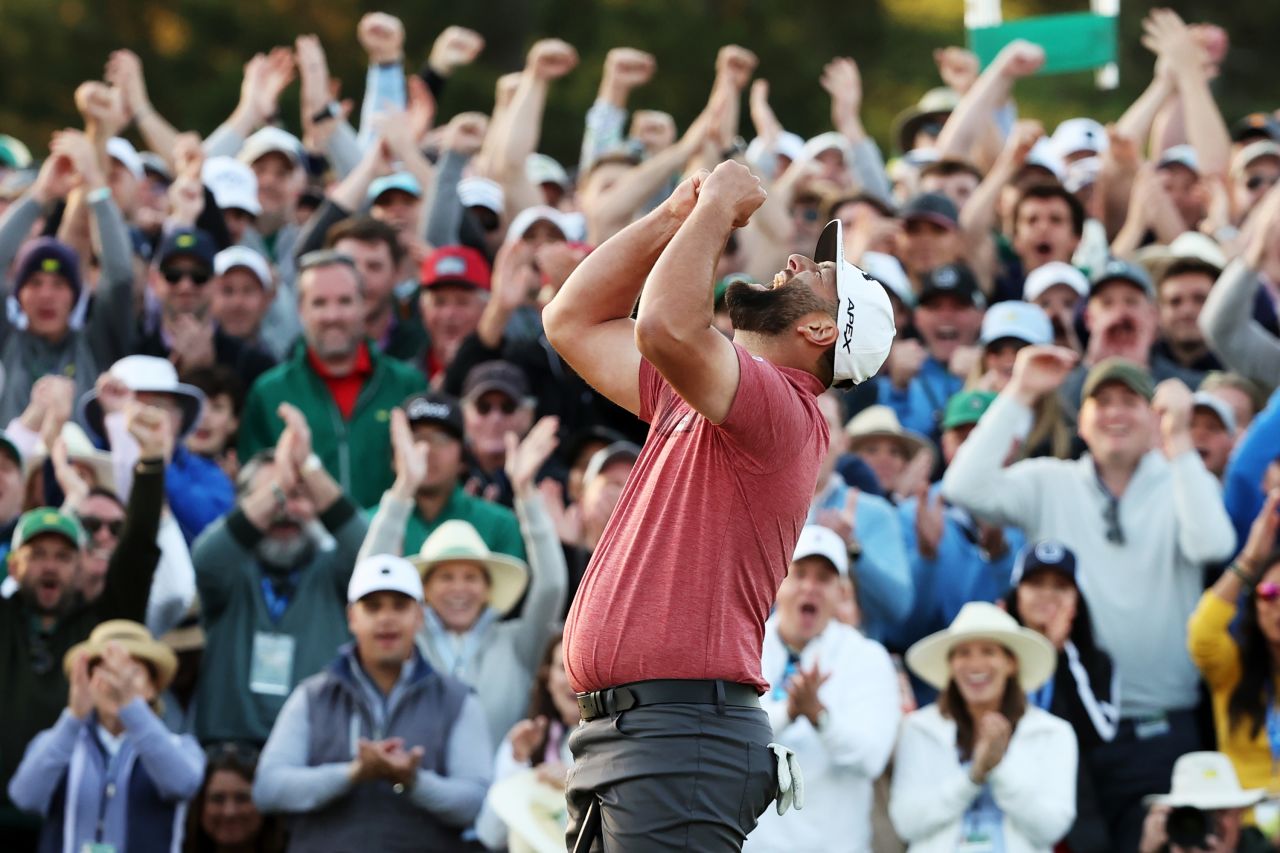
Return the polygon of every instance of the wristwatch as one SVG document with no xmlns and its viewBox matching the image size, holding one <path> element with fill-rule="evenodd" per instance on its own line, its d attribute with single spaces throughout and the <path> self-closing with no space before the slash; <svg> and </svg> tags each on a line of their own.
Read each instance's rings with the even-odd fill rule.
<svg viewBox="0 0 1280 853">
<path fill-rule="evenodd" d="M 335 101 L 331 101 L 310 117 L 312 122 L 318 124 L 336 118 L 341 114 L 341 106 Z"/>
</svg>

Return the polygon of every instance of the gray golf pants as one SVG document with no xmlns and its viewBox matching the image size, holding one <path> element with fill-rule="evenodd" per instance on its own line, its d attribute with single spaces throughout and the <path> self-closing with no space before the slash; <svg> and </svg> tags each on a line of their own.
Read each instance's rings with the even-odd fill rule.
<svg viewBox="0 0 1280 853">
<path fill-rule="evenodd" d="M 767 716 L 758 708 L 693 704 L 664 704 L 639 707 L 580 724 L 568 741 L 575 760 L 566 789 L 569 817 L 566 846 L 572 851 L 591 800 L 599 799 L 600 822 L 592 853 L 633 853 L 639 851 L 740 851 L 745 838 L 777 794 L 776 757 L 767 746 L 774 738 Z"/>
</svg>

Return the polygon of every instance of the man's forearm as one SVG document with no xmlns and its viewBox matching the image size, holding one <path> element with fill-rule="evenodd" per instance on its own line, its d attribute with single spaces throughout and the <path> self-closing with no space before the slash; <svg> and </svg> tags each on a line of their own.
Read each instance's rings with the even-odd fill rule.
<svg viewBox="0 0 1280 853">
<path fill-rule="evenodd" d="M 630 316 L 650 270 L 675 235 L 682 223 L 664 204 L 625 228 L 586 257 L 571 275 L 544 312 L 544 321 L 549 329 L 556 325 L 593 325 Z"/>
<path fill-rule="evenodd" d="M 1230 135 L 1201 68 L 1182 70 L 1179 75 L 1178 88 L 1184 115 L 1184 124 L 1187 138 L 1196 151 L 1200 159 L 1201 174 L 1226 176 L 1228 170 L 1231 147 Z"/>
<path fill-rule="evenodd" d="M 682 332 L 695 332 L 710 326 L 713 316 L 713 279 L 720 248 L 724 246 L 733 227 L 731 212 L 709 204 L 700 204 L 681 227 L 653 268 L 648 287 L 642 293 L 637 321 L 640 326 L 648 326 L 655 321 L 662 328 L 678 338 Z"/>
</svg>

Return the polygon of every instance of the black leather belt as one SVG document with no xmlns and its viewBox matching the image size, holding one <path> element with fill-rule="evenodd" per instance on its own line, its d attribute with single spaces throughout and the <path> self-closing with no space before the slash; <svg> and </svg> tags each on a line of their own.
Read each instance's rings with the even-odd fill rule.
<svg viewBox="0 0 1280 853">
<path fill-rule="evenodd" d="M 609 716 L 640 706 L 666 704 L 697 704 L 760 708 L 757 691 L 753 686 L 719 680 L 648 680 L 576 695 L 583 722 Z"/>
</svg>

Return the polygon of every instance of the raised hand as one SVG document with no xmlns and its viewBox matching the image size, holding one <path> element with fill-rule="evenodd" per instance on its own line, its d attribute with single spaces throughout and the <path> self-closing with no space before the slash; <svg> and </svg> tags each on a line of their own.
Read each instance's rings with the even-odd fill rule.
<svg viewBox="0 0 1280 853">
<path fill-rule="evenodd" d="M 241 90 L 241 108 L 247 110 L 255 125 L 262 125 L 277 112 L 279 96 L 295 77 L 295 64 L 292 51 L 284 47 L 276 47 L 267 54 L 257 54 L 246 63 Z"/>
<path fill-rule="evenodd" d="M 125 407 L 125 419 L 128 430 L 140 447 L 140 460 L 163 460 L 167 462 L 172 454 L 174 438 L 167 411 L 157 407 L 143 404 L 132 399 Z"/>
<path fill-rule="evenodd" d="M 383 757 L 386 769 L 386 776 L 391 782 L 407 786 L 412 785 L 425 752 L 424 747 L 416 746 L 409 750 L 405 750 L 402 743 L 397 742 L 395 746 L 384 750 Z"/>
<path fill-rule="evenodd" d="M 410 75 L 407 79 L 407 104 L 405 115 L 409 129 L 409 134 L 415 145 L 420 145 L 423 139 L 433 126 L 435 120 L 437 108 L 435 99 L 424 81 L 418 75 Z"/>
<path fill-rule="evenodd" d="M 69 676 L 69 682 L 68 709 L 74 717 L 83 721 L 87 719 L 94 706 L 89 673 L 89 653 L 81 651 L 74 659 Z"/>
<path fill-rule="evenodd" d="M 524 763 L 531 760 L 533 752 L 542 741 L 545 736 L 548 725 L 548 720 L 544 715 L 531 719 L 525 719 L 516 723 L 509 732 L 508 738 L 512 748 L 513 756 L 517 762 Z"/>
<path fill-rule="evenodd" d="M 103 657 L 90 678 L 90 692 L 99 711 L 118 716 L 122 708 L 144 692 L 146 674 L 142 666 L 132 659 L 119 643 L 110 640 L 105 647 Z"/>
<path fill-rule="evenodd" d="M 95 390 L 97 399 L 105 415 L 124 411 L 128 403 L 134 399 L 133 393 L 124 382 L 107 371 L 99 375 L 95 383 Z M 42 380 L 47 377 L 43 377 L 37 383 L 37 388 Z"/>
<path fill-rule="evenodd" d="M 195 227 L 197 221 L 204 208 L 205 198 L 203 185 L 198 178 L 183 176 L 173 180 L 167 191 L 167 196 L 171 217 L 177 224 L 187 227 Z M 174 352 L 182 348 L 180 341 L 174 340 Z M 205 364 L 213 363 L 211 357 Z M 183 365 L 187 368 L 195 365 Z"/>
<path fill-rule="evenodd" d="M 65 440 L 59 435 L 50 446 L 50 458 L 55 478 L 65 497 L 65 504 L 72 508 L 78 508 L 89 495 L 90 487 L 78 470 L 69 460 Z"/>
<path fill-rule="evenodd" d="M 73 166 L 80 179 L 80 186 L 87 189 L 105 186 L 104 174 L 99 162 L 97 149 L 84 133 L 73 130 L 56 131 L 52 139 L 50 149 L 54 156 L 64 156 Z"/>
<path fill-rule="evenodd" d="M 822 87 L 832 99 L 833 113 L 855 117 L 860 113 L 863 97 L 863 88 L 860 72 L 856 62 L 850 57 L 838 57 L 825 64 L 820 81 Z"/>
<path fill-rule="evenodd" d="M 665 209 L 681 223 L 691 214 L 699 199 L 701 187 L 710 175 L 709 171 L 702 169 L 683 180 L 676 188 L 665 202 Z"/>
<path fill-rule="evenodd" d="M 830 677 L 830 673 L 821 674 L 817 660 L 811 669 L 806 670 L 802 667 L 792 676 L 787 685 L 788 701 L 788 716 L 795 720 L 804 716 L 816 727 L 824 707 L 818 696 L 819 689 Z"/>
<path fill-rule="evenodd" d="M 1022 119 L 1017 121 L 1007 139 L 1001 155 L 1011 169 L 1015 170 L 1021 168 L 1034 145 L 1046 134 L 1040 121 L 1029 119 Z"/>
<path fill-rule="evenodd" d="M 216 363 L 216 355 L 214 345 L 214 326 L 211 316 L 202 320 L 191 314 L 182 313 L 165 320 L 165 326 L 173 340 L 169 358 L 179 371 L 184 372 L 199 367 L 210 367 Z M 171 205 L 174 197 L 173 187 L 180 185 L 176 181 L 170 188 Z"/>
<path fill-rule="evenodd" d="M 445 128 L 442 144 L 445 150 L 453 151 L 466 156 L 471 156 L 477 153 L 483 144 L 489 121 L 488 116 L 478 112 L 469 112 L 456 114 Z"/>
<path fill-rule="evenodd" d="M 357 32 L 358 41 L 369 57 L 370 64 L 382 65 L 403 61 L 404 27 L 399 18 L 383 12 L 372 12 L 364 15 L 358 23 Z"/>
<path fill-rule="evenodd" d="M 554 416 L 547 416 L 540 419 L 530 430 L 521 442 L 512 431 L 505 435 L 506 451 L 504 468 L 516 495 L 522 497 L 530 497 L 533 493 L 534 482 L 537 475 L 558 444 L 559 419 Z"/>
<path fill-rule="evenodd" d="M 1177 13 L 1169 9 L 1156 8 L 1152 10 L 1142 22 L 1143 28 L 1142 44 L 1164 62 L 1175 76 L 1187 73 L 1203 73 L 1209 60 L 1206 50 L 1197 39 L 1191 28 L 1186 25 Z"/>
<path fill-rule="evenodd" d="M 1064 347 L 1046 345 L 1025 347 L 1019 351 L 1015 360 L 1012 377 L 1006 390 L 1026 405 L 1031 405 L 1045 395 L 1058 389 L 1079 360 L 1078 354 Z"/>
<path fill-rule="evenodd" d="M 769 82 L 763 78 L 757 78 L 751 84 L 748 103 L 751 120 L 755 128 L 757 136 L 769 140 L 776 138 L 783 128 L 769 102 L 769 95 L 770 89 Z"/>
<path fill-rule="evenodd" d="M 698 204 L 704 203 L 733 212 L 733 227 L 744 227 L 752 215 L 766 199 L 766 193 L 757 177 L 744 165 L 735 161 L 726 161 L 719 164 L 702 184 L 698 194 Z"/>
<path fill-rule="evenodd" d="M 715 65 L 717 81 L 723 81 L 739 91 L 745 88 L 758 65 L 758 58 L 752 51 L 737 45 L 725 45 L 718 52 Z"/>
<path fill-rule="evenodd" d="M 300 470 L 311 454 L 312 450 L 311 432 L 305 417 L 298 408 L 289 403 L 281 403 L 277 410 L 277 414 L 285 424 L 286 431 L 292 433 L 293 439 L 289 447 L 289 459 L 295 470 Z"/>
<path fill-rule="evenodd" d="M 1256 575 L 1274 549 L 1276 544 L 1278 526 L 1280 526 L 1280 488 L 1273 488 L 1268 492 L 1262 508 L 1252 524 L 1247 541 L 1236 559 L 1247 572 Z"/>
<path fill-rule="evenodd" d="M 442 77 L 448 77 L 458 68 L 473 63 L 485 46 L 485 40 L 478 32 L 459 26 L 449 26 L 436 38 L 429 55 L 428 63 L 433 70 Z"/>
<path fill-rule="evenodd" d="M 915 529 L 918 550 L 925 559 L 932 561 L 937 559 L 939 546 L 945 531 L 945 518 L 940 489 L 930 496 L 927 481 L 915 491 L 917 499 L 915 522 Z"/>
<path fill-rule="evenodd" d="M 980 65 L 977 56 L 971 51 L 961 47 L 950 46 L 933 51 L 933 59 L 942 82 L 960 95 L 965 94 L 973 85 L 980 73 Z"/>
<path fill-rule="evenodd" d="M 64 424 L 71 418 L 75 397 L 75 385 L 73 380 L 66 376 L 48 375 L 39 379 L 42 407 L 43 413 L 39 427 L 46 448 L 51 448 L 55 440 L 59 435 Z"/>
<path fill-rule="evenodd" d="M 128 123 L 129 117 L 125 107 L 123 95 L 120 90 L 98 81 L 88 81 L 80 85 L 75 92 L 75 103 L 85 122 L 86 131 L 104 139 L 118 134 Z"/>
<path fill-rule="evenodd" d="M 612 48 L 607 54 L 604 66 L 604 78 L 607 83 L 617 87 L 626 92 L 650 82 L 656 70 L 656 60 L 650 53 L 628 47 Z"/>
<path fill-rule="evenodd" d="M 1175 378 L 1162 381 L 1156 388 L 1151 404 L 1153 413 L 1159 418 L 1162 448 L 1166 456 L 1171 459 L 1193 448 L 1190 433 L 1190 425 L 1194 402 L 1192 392 L 1181 380 Z"/>
<path fill-rule="evenodd" d="M 105 71 L 105 80 L 121 93 L 126 114 L 131 117 L 135 117 L 151 108 L 141 61 L 133 51 L 122 49 L 111 52 Z"/>
<path fill-rule="evenodd" d="M 1019 39 L 1011 42 L 1002 49 L 993 62 L 1003 75 L 1016 80 L 1032 75 L 1042 68 L 1046 58 L 1044 49 L 1038 45 Z"/>
<path fill-rule="evenodd" d="M 426 442 L 415 441 L 405 412 L 399 408 L 394 408 L 391 414 L 390 432 L 396 476 L 392 488 L 396 495 L 406 500 L 414 498 L 429 472 L 429 446 Z"/>
<path fill-rule="evenodd" d="M 311 117 L 320 111 L 331 99 L 330 76 L 327 60 L 322 44 L 315 34 L 298 35 L 295 41 L 295 55 L 300 81 L 302 113 L 304 124 L 311 122 Z"/>
<path fill-rule="evenodd" d="M 829 508 L 820 510 L 816 516 L 817 523 L 830 529 L 837 533 L 846 544 L 846 548 L 853 548 L 857 543 L 856 512 L 860 490 L 852 487 L 847 490 L 844 505 L 841 509 Z"/>
<path fill-rule="evenodd" d="M 31 188 L 32 196 L 40 205 L 44 206 L 58 200 L 64 199 L 82 180 L 75 163 L 67 153 L 58 153 L 54 148 L 60 133 L 79 132 L 70 130 L 54 133 L 50 156 L 45 159 Z"/>
<path fill-rule="evenodd" d="M 577 66 L 579 59 L 576 49 L 568 43 L 559 39 L 543 39 L 534 44 L 527 55 L 526 70 L 533 73 L 536 78 L 546 81 L 557 79 L 566 75 Z"/>
<path fill-rule="evenodd" d="M 975 741 L 970 776 L 976 782 L 981 783 L 1003 758 L 1012 734 L 1012 727 L 1008 719 L 998 712 L 988 711 L 976 721 Z"/>
<path fill-rule="evenodd" d="M 887 360 L 887 372 L 894 387 L 900 389 L 906 389 L 921 369 L 928 356 L 927 351 L 919 341 L 912 339 L 902 339 L 894 342 Z"/>
</svg>

